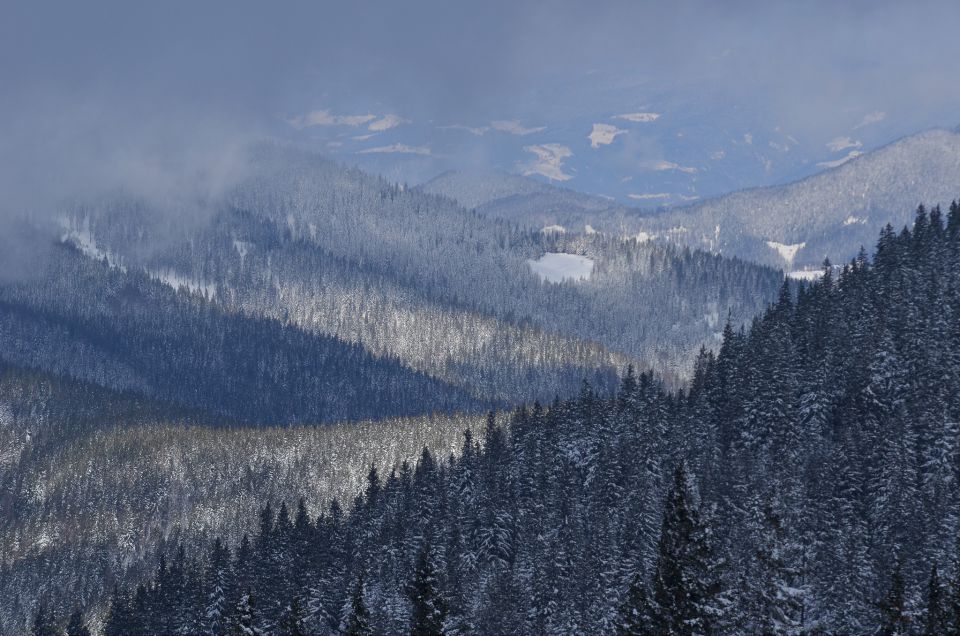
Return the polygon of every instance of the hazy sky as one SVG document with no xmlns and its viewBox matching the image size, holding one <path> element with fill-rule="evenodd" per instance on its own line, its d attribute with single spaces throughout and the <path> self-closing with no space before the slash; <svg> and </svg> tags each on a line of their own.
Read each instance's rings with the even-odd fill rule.
<svg viewBox="0 0 960 636">
<path fill-rule="evenodd" d="M 335 127 L 359 115 L 377 116 L 352 127 L 370 136 L 397 129 L 381 146 L 370 140 L 370 152 L 415 154 L 450 125 L 478 128 L 497 121 L 562 130 L 563 122 L 597 113 L 641 108 L 664 95 L 680 95 L 698 107 L 706 124 L 712 108 L 744 108 L 801 134 L 850 129 L 871 113 L 880 113 L 903 129 L 960 123 L 960 60 L 956 44 L 960 2 L 610 2 L 532 1 L 249 2 L 11 1 L 0 8 L 0 184 L 6 194 L 4 208 L 47 205 L 44 197 L 120 184 L 136 189 L 163 190 L 192 178 L 187 174 L 201 167 L 214 184 L 230 170 L 229 148 L 255 137 L 296 135 L 288 120 L 307 125 L 309 113 Z"/>
</svg>

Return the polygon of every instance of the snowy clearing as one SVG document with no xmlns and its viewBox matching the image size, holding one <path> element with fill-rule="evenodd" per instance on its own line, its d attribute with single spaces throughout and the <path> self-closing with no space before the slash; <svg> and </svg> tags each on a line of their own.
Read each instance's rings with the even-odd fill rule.
<svg viewBox="0 0 960 636">
<path fill-rule="evenodd" d="M 574 155 L 569 147 L 554 143 L 523 147 L 525 151 L 535 154 L 538 158 L 524 168 L 523 175 L 528 176 L 536 174 L 543 176 L 551 180 L 562 181 L 570 180 L 572 176 L 563 172 L 563 161 Z"/>
<path fill-rule="evenodd" d="M 792 264 L 797 253 L 805 246 L 805 242 L 796 244 L 784 244 L 773 241 L 767 241 L 766 245 L 777 252 L 787 263 L 788 265 Z"/>
<path fill-rule="evenodd" d="M 594 266 L 594 261 L 588 257 L 572 254 L 547 252 L 537 260 L 531 259 L 527 261 L 532 271 L 546 281 L 558 283 L 567 280 L 589 280 Z"/>
<path fill-rule="evenodd" d="M 596 149 L 603 145 L 610 145 L 618 135 L 627 134 L 626 130 L 618 128 L 612 125 L 603 123 L 594 123 L 591 132 L 588 136 L 591 142 L 591 147 Z"/>
</svg>

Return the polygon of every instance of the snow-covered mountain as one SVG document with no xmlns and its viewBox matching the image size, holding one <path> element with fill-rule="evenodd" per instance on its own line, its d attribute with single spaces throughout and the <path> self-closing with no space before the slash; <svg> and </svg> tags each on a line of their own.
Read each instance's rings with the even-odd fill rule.
<svg viewBox="0 0 960 636">
<path fill-rule="evenodd" d="M 548 229 L 587 233 L 597 229 L 613 234 L 626 227 L 632 227 L 644 212 L 609 199 L 546 184 L 532 178 L 495 171 L 448 171 L 423 184 L 420 189 L 427 193 L 441 195 L 455 199 L 466 207 L 473 208 L 485 216 L 504 219 L 528 229 Z"/>
<path fill-rule="evenodd" d="M 643 219 L 640 229 L 654 236 L 791 270 L 818 267 L 826 256 L 835 262 L 847 260 L 856 254 L 861 246 L 872 247 L 880 228 L 890 222 L 898 229 L 910 221 L 917 204 L 945 205 L 960 194 L 960 132 L 942 129 L 934 129 L 904 138 L 815 175 L 787 185 L 740 191 Z"/>
<path fill-rule="evenodd" d="M 944 205 L 960 195 L 960 131 L 935 129 L 902 138 L 878 149 L 853 156 L 839 165 L 832 165 L 810 177 L 784 185 L 743 190 L 688 205 L 652 211 L 633 208 L 607 199 L 544 184 L 525 177 L 493 172 L 446 172 L 421 186 L 424 191 L 453 197 L 489 216 L 507 219 L 526 228 L 564 228 L 565 232 L 584 233 L 598 232 L 659 240 L 730 255 L 792 271 L 818 269 L 825 257 L 840 263 L 854 256 L 861 246 L 871 248 L 881 227 L 889 223 L 898 228 L 911 221 L 913 211 L 919 203 Z M 854 153 L 840 139 L 835 147 Z"/>
</svg>

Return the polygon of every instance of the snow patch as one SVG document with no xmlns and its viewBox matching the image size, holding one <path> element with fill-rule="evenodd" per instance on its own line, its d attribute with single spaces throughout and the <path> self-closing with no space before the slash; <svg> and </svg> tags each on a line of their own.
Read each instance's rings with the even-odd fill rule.
<svg viewBox="0 0 960 636">
<path fill-rule="evenodd" d="M 536 127 L 525 127 L 517 120 L 499 120 L 492 121 L 490 125 L 492 129 L 514 135 L 523 136 L 542 131 L 546 129 L 546 126 Z"/>
<path fill-rule="evenodd" d="M 875 123 L 882 121 L 886 118 L 886 113 L 878 110 L 869 113 L 864 116 L 860 123 L 855 126 L 853 130 L 856 130 Z"/>
<path fill-rule="evenodd" d="M 562 181 L 570 180 L 572 176 L 563 172 L 563 161 L 574 155 L 569 147 L 554 143 L 524 146 L 525 151 L 535 154 L 537 158 L 523 168 L 523 176 L 538 174 L 551 180 Z"/>
<path fill-rule="evenodd" d="M 248 253 L 252 243 L 242 241 L 238 240 L 234 240 L 233 245 L 240 258 L 241 264 L 241 270 L 243 269 L 245 258 Z"/>
<path fill-rule="evenodd" d="M 664 160 L 649 163 L 644 166 L 651 170 L 658 171 L 663 171 L 674 170 L 689 174 L 693 174 L 697 172 L 697 168 L 693 167 L 685 166 L 672 162 Z"/>
<path fill-rule="evenodd" d="M 360 115 L 336 115 L 325 109 L 313 111 L 304 115 L 296 116 L 286 120 L 288 124 L 297 129 L 301 129 L 314 126 L 325 126 L 342 125 L 354 127 L 362 125 L 375 120 L 376 116 L 372 114 Z"/>
<path fill-rule="evenodd" d="M 849 137 L 837 137 L 826 144 L 826 147 L 833 152 L 840 152 L 852 148 L 858 148 L 862 147 L 862 143 Z"/>
<path fill-rule="evenodd" d="M 767 241 L 766 245 L 777 252 L 784 261 L 789 265 L 793 262 L 797 253 L 805 246 L 805 242 L 794 244 L 785 244 L 774 241 Z"/>
<path fill-rule="evenodd" d="M 590 235 L 597 234 L 597 230 L 593 228 L 591 224 L 586 224 L 584 230 L 586 234 Z"/>
<path fill-rule="evenodd" d="M 848 226 L 856 224 L 861 224 L 865 225 L 867 222 L 866 218 L 857 217 L 852 215 L 846 218 L 843 223 L 844 226 Z"/>
<path fill-rule="evenodd" d="M 590 139 L 592 148 L 598 148 L 602 145 L 610 145 L 618 135 L 627 134 L 626 130 L 618 128 L 614 125 L 602 123 L 594 123 L 591 132 L 587 137 Z"/>
<path fill-rule="evenodd" d="M 565 227 L 561 225 L 550 225 L 543 227 L 540 231 L 544 234 L 562 234 L 566 232 Z"/>
<path fill-rule="evenodd" d="M 861 151 L 851 150 L 845 157 L 832 161 L 820 162 L 816 164 L 818 167 L 829 168 L 835 168 L 863 154 Z"/>
<path fill-rule="evenodd" d="M 192 293 L 196 293 L 208 299 L 213 299 L 216 295 L 216 287 L 214 284 L 194 279 L 189 279 L 179 274 L 171 269 L 148 271 L 149 276 L 154 279 L 166 284 L 176 290 L 186 290 Z"/>
<path fill-rule="evenodd" d="M 404 154 L 427 155 L 431 155 L 431 148 L 424 146 L 410 146 L 405 144 L 397 143 L 392 145 L 376 147 L 358 151 L 358 154 L 390 154 L 395 153 Z"/>
<path fill-rule="evenodd" d="M 593 270 L 594 264 L 593 260 L 585 256 L 570 254 L 549 252 L 535 260 L 531 259 L 527 261 L 530 269 L 544 280 L 551 282 L 558 283 L 568 280 L 578 281 L 583 280 L 589 280 Z"/>
<path fill-rule="evenodd" d="M 110 252 L 99 247 L 86 221 L 79 225 L 71 222 L 65 218 L 60 218 L 60 224 L 64 231 L 61 235 L 61 242 L 71 244 L 83 254 L 89 258 L 99 261 L 106 260 L 109 266 L 125 272 L 126 268 L 120 261 L 118 257 Z"/>
<path fill-rule="evenodd" d="M 628 198 L 635 200 L 658 200 L 669 199 L 672 195 L 669 193 L 648 193 L 636 194 L 632 193 L 628 194 Z"/>
<path fill-rule="evenodd" d="M 638 112 L 636 113 L 629 113 L 617 115 L 613 118 L 637 123 L 647 123 L 655 121 L 660 118 L 661 114 L 650 112 Z"/>
<path fill-rule="evenodd" d="M 381 118 L 371 122 L 368 126 L 368 130 L 376 132 L 384 131 L 405 124 L 411 123 L 411 120 L 406 119 L 394 114 L 388 114 L 381 117 Z"/>
</svg>

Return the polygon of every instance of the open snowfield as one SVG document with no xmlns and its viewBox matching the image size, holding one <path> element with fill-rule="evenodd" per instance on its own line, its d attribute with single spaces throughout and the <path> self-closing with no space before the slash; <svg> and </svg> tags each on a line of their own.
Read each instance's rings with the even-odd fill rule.
<svg viewBox="0 0 960 636">
<path fill-rule="evenodd" d="M 562 282 L 566 280 L 588 280 L 593 272 L 594 261 L 588 257 L 572 254 L 548 252 L 538 259 L 534 260 L 528 260 L 531 270 L 542 278 L 550 282 Z"/>
</svg>

